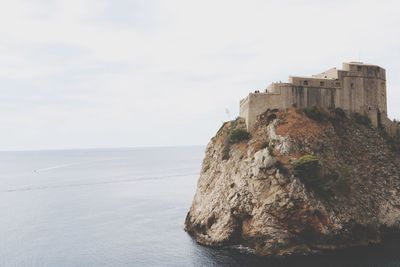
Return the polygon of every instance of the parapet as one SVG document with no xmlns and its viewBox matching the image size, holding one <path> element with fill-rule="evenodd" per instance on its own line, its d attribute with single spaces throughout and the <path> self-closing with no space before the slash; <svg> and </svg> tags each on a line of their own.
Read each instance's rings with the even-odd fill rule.
<svg viewBox="0 0 400 267">
<path fill-rule="evenodd" d="M 386 81 L 386 70 L 383 68 L 379 66 L 370 64 L 366 64 L 361 62 L 352 62 L 348 63 L 343 63 L 343 71 L 347 71 L 349 76 L 365 77 L 382 79 L 382 80 Z"/>
</svg>

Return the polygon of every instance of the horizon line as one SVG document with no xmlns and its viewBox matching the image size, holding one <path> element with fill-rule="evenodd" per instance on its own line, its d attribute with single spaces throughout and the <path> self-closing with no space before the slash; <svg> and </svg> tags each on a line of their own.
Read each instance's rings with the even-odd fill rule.
<svg viewBox="0 0 400 267">
<path fill-rule="evenodd" d="M 205 147 L 206 145 L 207 144 L 203 145 L 196 144 L 198 145 L 170 145 L 148 146 L 138 146 L 116 147 L 92 147 L 70 148 L 56 148 L 34 149 L 29 149 L 23 150 L 25 149 L 5 150 L 0 150 L 0 153 L 11 152 L 26 152 L 57 151 L 63 151 L 84 150 L 103 150 L 110 149 L 108 150 L 129 149 L 144 149 L 149 148 L 147 149 L 156 148 L 174 148 L 195 147 Z"/>
</svg>

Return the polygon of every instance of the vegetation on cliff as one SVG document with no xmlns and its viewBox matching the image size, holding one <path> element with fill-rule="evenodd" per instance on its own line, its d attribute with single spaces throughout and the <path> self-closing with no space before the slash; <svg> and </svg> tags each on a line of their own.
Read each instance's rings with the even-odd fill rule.
<svg viewBox="0 0 400 267">
<path fill-rule="evenodd" d="M 229 158 L 230 149 L 233 144 L 237 144 L 241 142 L 246 141 L 250 138 L 250 133 L 246 132 L 244 121 L 239 118 L 238 117 L 235 121 L 229 122 L 224 124 L 224 127 L 220 130 L 225 130 L 226 132 L 226 137 L 224 141 L 223 140 L 224 145 L 223 149 L 222 158 L 224 160 L 228 160 Z"/>
<path fill-rule="evenodd" d="M 207 245 L 241 244 L 253 249 L 260 255 L 284 255 L 298 252 L 305 253 L 318 249 L 332 249 L 378 242 L 389 232 L 399 232 L 400 218 L 400 153 L 396 146 L 396 138 L 389 138 L 383 131 L 370 127 L 370 123 L 360 115 L 347 116 L 341 109 L 327 111 L 313 108 L 300 111 L 292 109 L 285 111 L 271 110 L 260 115 L 251 133 L 246 133 L 243 119 L 225 123 L 208 145 L 196 194 L 185 222 L 185 228 L 200 243 Z"/>
</svg>

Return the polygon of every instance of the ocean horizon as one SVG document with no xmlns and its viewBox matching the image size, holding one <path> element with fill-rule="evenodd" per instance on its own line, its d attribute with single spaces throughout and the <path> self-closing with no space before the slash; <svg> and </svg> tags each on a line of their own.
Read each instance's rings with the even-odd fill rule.
<svg viewBox="0 0 400 267">
<path fill-rule="evenodd" d="M 203 266 L 400 266 L 400 250 L 395 243 L 388 242 L 384 245 L 320 254 L 312 256 L 296 256 L 285 259 L 269 258 L 265 259 L 252 255 L 246 247 L 211 248 L 198 245 L 183 229 L 184 221 L 195 192 L 205 148 L 204 146 L 86 149 L 26 151 L 0 151 L 0 266 Z"/>
</svg>

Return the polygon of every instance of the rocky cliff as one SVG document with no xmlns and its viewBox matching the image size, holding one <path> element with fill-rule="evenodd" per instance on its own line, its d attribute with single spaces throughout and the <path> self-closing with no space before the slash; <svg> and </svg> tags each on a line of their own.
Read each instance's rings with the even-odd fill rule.
<svg viewBox="0 0 400 267">
<path fill-rule="evenodd" d="M 243 119 L 238 119 L 224 124 L 207 146 L 195 197 L 185 222 L 185 230 L 193 236 L 201 244 L 213 246 L 233 245 L 238 244 L 252 248 L 258 255 L 286 255 L 296 253 L 307 253 L 317 250 L 334 249 L 380 242 L 385 236 L 400 232 L 400 154 L 396 140 L 387 136 L 383 131 L 370 127 L 368 119 L 356 114 L 350 117 L 338 109 L 330 112 L 313 109 L 302 111 L 290 110 L 284 111 L 272 110 L 260 115 L 251 133 L 246 133 Z"/>
</svg>

